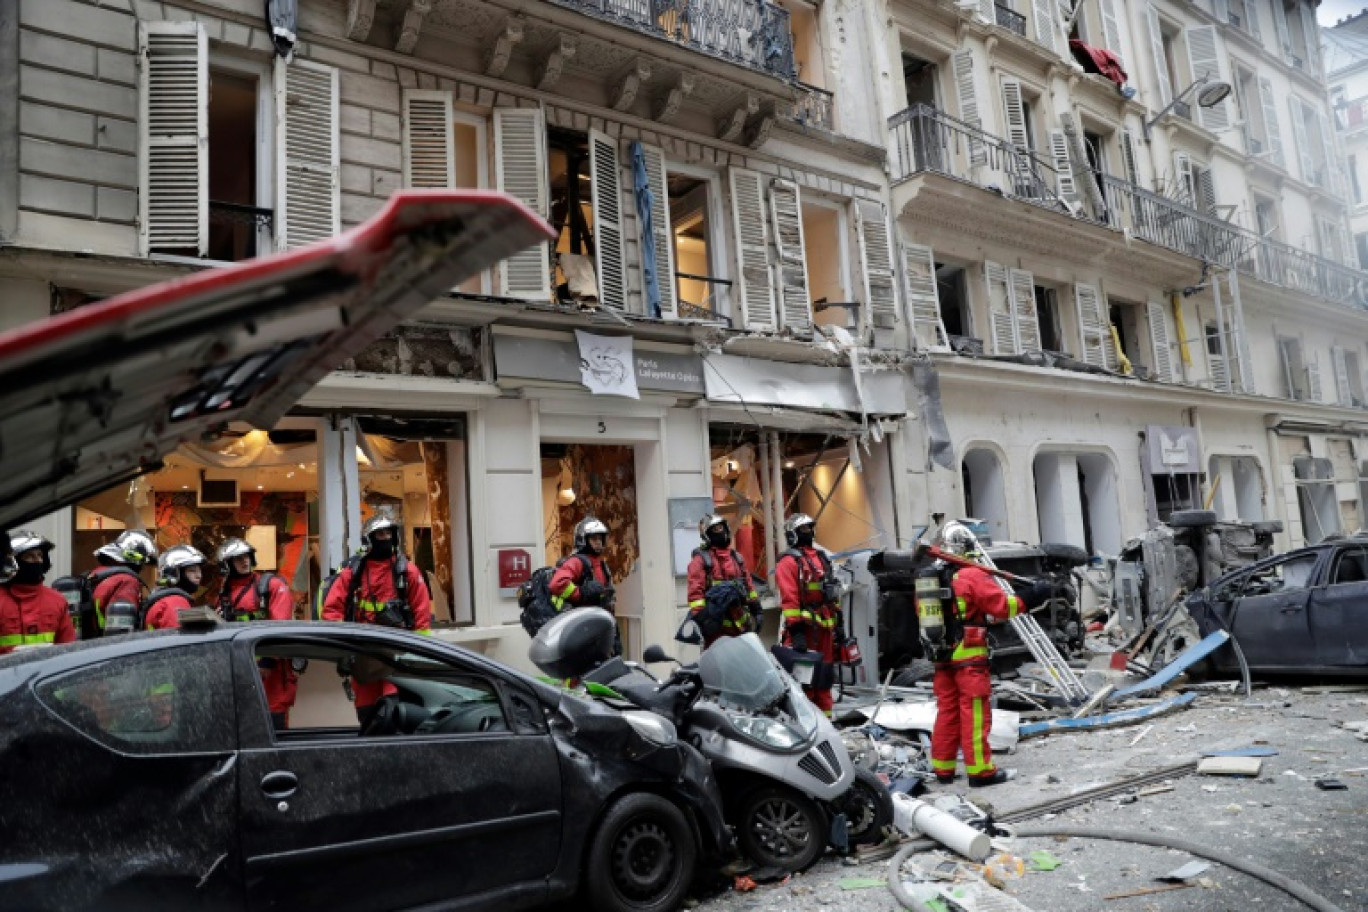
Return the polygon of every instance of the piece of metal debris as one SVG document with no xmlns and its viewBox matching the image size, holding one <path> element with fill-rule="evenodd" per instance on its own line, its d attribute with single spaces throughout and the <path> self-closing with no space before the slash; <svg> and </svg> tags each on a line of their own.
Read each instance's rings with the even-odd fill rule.
<svg viewBox="0 0 1368 912">
<path fill-rule="evenodd" d="M 1193 860 L 1155 879 L 1167 882 L 1178 882 L 1190 880 L 1210 869 L 1211 865 L 1207 862 Z"/>
</svg>

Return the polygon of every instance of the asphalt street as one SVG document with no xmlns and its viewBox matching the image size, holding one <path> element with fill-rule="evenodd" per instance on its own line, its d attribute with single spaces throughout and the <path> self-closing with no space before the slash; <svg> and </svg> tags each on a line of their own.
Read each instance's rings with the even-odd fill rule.
<svg viewBox="0 0 1368 912">
<path fill-rule="evenodd" d="M 1252 697 L 1204 695 L 1188 710 L 1139 725 L 1097 732 L 1061 734 L 1024 740 L 1012 755 L 998 755 L 999 765 L 1017 768 L 1017 780 L 987 789 L 960 789 L 968 798 L 1002 812 L 1069 795 L 1080 790 L 1199 758 L 1206 751 L 1265 744 L 1279 753 L 1264 759 L 1258 776 L 1247 778 L 1190 775 L 1159 782 L 1141 796 L 1133 793 L 1099 800 L 1054 815 L 1021 822 L 1020 827 L 1076 826 L 1122 828 L 1187 840 L 1243 856 L 1298 881 L 1346 912 L 1368 910 L 1368 745 L 1341 724 L 1368 719 L 1368 692 L 1326 693 L 1276 686 L 1256 689 Z M 1277 888 L 1216 863 L 1183 887 L 1121 899 L 1111 896 L 1163 887 L 1157 878 L 1193 859 L 1187 852 L 1093 839 L 1016 838 L 1001 843 L 1019 858 L 1043 850 L 1059 864 L 1053 870 L 1028 872 L 1005 880 L 1009 894 L 1035 912 L 1115 912 L 1297 910 L 1306 907 Z M 743 893 L 732 889 L 702 901 L 696 908 L 705 912 L 812 909 L 869 912 L 902 908 L 884 884 L 888 861 L 855 865 L 830 855 L 804 874 Z M 1315 781 L 1333 776 L 1346 786 L 1343 790 L 1323 791 Z"/>
</svg>

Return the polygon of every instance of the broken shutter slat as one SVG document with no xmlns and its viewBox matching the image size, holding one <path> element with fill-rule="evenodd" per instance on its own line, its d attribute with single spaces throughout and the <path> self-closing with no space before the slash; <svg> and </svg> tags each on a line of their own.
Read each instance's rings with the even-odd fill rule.
<svg viewBox="0 0 1368 912">
<path fill-rule="evenodd" d="M 1056 172 L 1058 196 L 1073 202 L 1078 199 L 1078 189 L 1073 170 L 1069 149 L 1068 139 L 1063 129 L 1050 129 L 1049 140 L 1051 155 Z"/>
<path fill-rule="evenodd" d="M 1019 351 L 1040 351 L 1042 347 L 1038 313 L 1035 300 L 1035 290 L 1033 274 L 1028 271 L 1019 269 L 1009 269 L 1009 276 L 1018 347 Z"/>
<path fill-rule="evenodd" d="M 927 246 L 909 243 L 903 243 L 904 287 L 917 346 L 921 348 L 943 350 L 948 348 L 948 336 L 941 315 L 933 249 Z"/>
<path fill-rule="evenodd" d="M 1153 356 L 1153 367 L 1156 378 L 1165 382 L 1173 382 L 1175 378 L 1169 333 L 1167 327 L 1165 305 L 1157 302 L 1149 302 L 1146 306 L 1146 314 Z"/>
<path fill-rule="evenodd" d="M 899 320 L 899 312 L 895 272 L 888 220 L 883 205 L 876 201 L 858 200 L 855 205 L 857 224 L 857 238 L 863 268 L 865 301 L 870 323 L 877 328 L 893 328 Z"/>
<path fill-rule="evenodd" d="M 729 172 L 729 179 L 734 233 L 737 255 L 739 300 L 743 328 L 754 331 L 774 331 L 777 327 L 774 296 L 769 264 L 769 243 L 763 178 L 757 172 L 733 167 Z"/>
<path fill-rule="evenodd" d="M 1137 160 L 1134 136 L 1130 130 L 1123 130 L 1120 135 L 1120 146 L 1123 169 L 1127 180 L 1132 186 L 1139 186 L 1139 180 Z"/>
<path fill-rule="evenodd" d="M 813 317 L 806 265 L 800 190 L 795 182 L 776 178 L 770 185 L 770 209 L 776 250 L 778 257 L 777 272 L 781 319 L 784 327 L 800 334 L 811 333 Z"/>
<path fill-rule="evenodd" d="M 1006 267 L 991 261 L 985 261 L 984 268 L 989 304 L 989 312 L 992 336 L 993 353 L 1000 355 L 1016 354 L 1019 350 L 1009 274 Z"/>
</svg>

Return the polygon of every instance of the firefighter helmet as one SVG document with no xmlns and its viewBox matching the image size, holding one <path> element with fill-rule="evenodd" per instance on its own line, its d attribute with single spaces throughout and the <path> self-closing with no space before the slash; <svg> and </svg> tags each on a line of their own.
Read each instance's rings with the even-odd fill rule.
<svg viewBox="0 0 1368 912">
<path fill-rule="evenodd" d="M 369 552 L 374 545 L 373 534 L 386 529 L 390 530 L 396 542 L 396 549 L 399 535 L 399 525 L 389 514 L 381 512 L 371 517 L 363 526 L 361 533 L 362 552 Z"/>
<path fill-rule="evenodd" d="M 710 540 L 708 533 L 720 525 L 728 542 L 730 541 L 730 527 L 728 521 L 719 514 L 708 514 L 699 521 L 699 534 L 704 547 L 725 547 L 725 544 L 717 544 Z"/>
<path fill-rule="evenodd" d="M 187 567 L 207 564 L 206 558 L 200 551 L 191 545 L 181 544 L 167 549 L 158 559 L 158 583 L 165 586 L 180 586 L 182 581 L 182 571 Z"/>
<path fill-rule="evenodd" d="M 233 575 L 231 564 L 233 560 L 244 555 L 249 557 L 251 569 L 255 569 L 256 563 L 256 549 L 242 538 L 230 537 L 219 546 L 216 552 L 216 560 L 221 574 L 225 576 Z"/>
<path fill-rule="evenodd" d="M 148 533 L 140 530 L 126 530 L 119 535 L 116 540 L 97 549 L 94 553 L 97 557 L 107 558 L 115 563 L 124 564 L 137 568 L 158 560 L 159 553 L 154 541 Z"/>
<path fill-rule="evenodd" d="M 41 549 L 42 555 L 42 567 L 45 574 L 51 570 L 50 552 L 54 547 L 53 543 L 49 541 L 39 534 L 28 530 L 20 530 L 10 534 L 11 549 L 16 562 L 22 554 L 37 549 Z"/>
<path fill-rule="evenodd" d="M 586 549 L 589 537 L 601 535 L 604 537 L 605 545 L 609 530 L 605 523 L 593 516 L 587 516 L 578 523 L 574 529 L 573 546 L 575 551 L 582 551 Z M 596 554 L 601 552 L 595 550 Z"/>
<path fill-rule="evenodd" d="M 801 513 L 791 515 L 784 525 L 785 540 L 790 547 L 797 547 L 799 542 L 799 530 L 804 527 L 811 527 L 815 530 L 815 520 L 809 515 Z"/>
</svg>

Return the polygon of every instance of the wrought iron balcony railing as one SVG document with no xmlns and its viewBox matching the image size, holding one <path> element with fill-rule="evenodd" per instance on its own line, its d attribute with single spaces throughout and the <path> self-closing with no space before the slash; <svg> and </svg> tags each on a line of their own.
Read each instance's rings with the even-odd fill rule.
<svg viewBox="0 0 1368 912">
<path fill-rule="evenodd" d="M 789 118 L 800 124 L 817 126 L 829 131 L 833 129 L 832 104 L 833 94 L 826 90 L 799 82 L 796 86 L 800 94 L 798 100 L 794 102 Z"/>
<path fill-rule="evenodd" d="M 274 215 L 273 210 L 222 201 L 210 200 L 208 216 L 209 230 L 209 259 L 234 262 L 250 259 L 258 255 L 258 239 L 264 229 L 268 238 L 273 228 Z"/>
<path fill-rule="evenodd" d="M 1026 37 L 1026 18 L 1009 7 L 999 4 L 995 4 L 995 19 L 997 25 L 1015 33 L 1022 37 Z"/>
<path fill-rule="evenodd" d="M 924 104 L 919 104 L 891 118 L 893 179 L 895 183 L 922 171 L 934 171 L 962 180 L 971 180 L 999 193 L 1051 208 L 1058 208 L 1063 205 L 1056 192 L 1057 176 L 1051 166 L 1040 159 L 1030 150 L 1022 148 Z"/>
<path fill-rule="evenodd" d="M 789 14 L 784 8 L 764 0 L 550 0 L 556 4 L 734 63 L 790 81 L 796 79 Z"/>
<path fill-rule="evenodd" d="M 1077 196 L 1066 203 L 1055 193 L 1057 173 L 1028 152 L 924 105 L 918 105 L 890 118 L 892 172 L 895 185 L 923 172 L 937 172 L 1120 231 L 1125 230 L 1144 241 L 1234 270 L 1264 282 L 1336 303 L 1368 308 L 1368 273 L 1259 235 L 1180 201 L 1165 197 L 1116 177 L 1084 168 L 1073 174 Z M 1098 192 L 1093 195 L 1082 181 L 1092 181 Z"/>
</svg>

